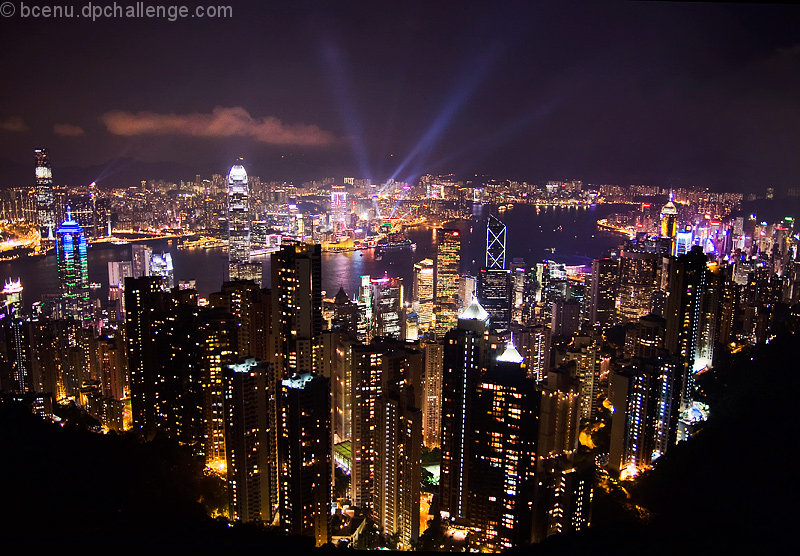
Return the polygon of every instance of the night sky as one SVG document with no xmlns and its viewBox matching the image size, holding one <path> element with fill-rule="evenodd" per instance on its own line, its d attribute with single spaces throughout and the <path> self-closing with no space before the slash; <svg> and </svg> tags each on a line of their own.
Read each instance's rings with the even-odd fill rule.
<svg viewBox="0 0 800 556">
<path fill-rule="evenodd" d="M 249 172 L 265 179 L 304 180 L 328 175 L 410 180 L 427 171 L 454 172 L 461 177 L 477 173 L 536 181 L 575 177 L 591 183 L 641 183 L 747 191 L 800 186 L 800 6 L 786 5 L 631 2 L 625 3 L 444 2 L 281 2 L 232 2 L 232 19 L 86 21 L 0 18 L 0 76 L 0 186 L 27 185 L 33 181 L 33 148 L 49 147 L 56 183 L 126 185 L 143 178 L 186 179 L 226 170 L 237 155 L 245 156 Z"/>
</svg>

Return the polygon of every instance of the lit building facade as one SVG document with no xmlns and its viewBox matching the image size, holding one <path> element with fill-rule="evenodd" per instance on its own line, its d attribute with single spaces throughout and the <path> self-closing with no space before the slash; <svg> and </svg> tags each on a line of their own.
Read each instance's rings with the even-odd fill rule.
<svg viewBox="0 0 800 556">
<path fill-rule="evenodd" d="M 399 550 L 411 550 L 418 539 L 420 524 L 421 450 L 422 446 L 422 415 L 415 403 L 413 389 L 407 383 L 392 381 L 377 404 L 375 446 L 375 499 L 374 510 L 384 535 L 397 537 Z"/>
<path fill-rule="evenodd" d="M 55 232 L 57 226 L 52 171 L 47 148 L 39 148 L 34 150 L 36 162 L 35 176 L 36 180 L 36 203 L 39 234 L 44 248 L 52 246 L 55 240 Z"/>
<path fill-rule="evenodd" d="M 83 228 L 72 218 L 68 207 L 65 219 L 56 231 L 56 256 L 63 316 L 88 324 L 92 316 L 89 294 L 88 260 L 87 243 Z"/>
<path fill-rule="evenodd" d="M 425 342 L 422 346 L 424 357 L 423 392 L 422 410 L 423 416 L 423 444 L 432 449 L 440 446 L 441 438 L 441 415 L 442 393 L 443 353 L 443 344 L 439 342 Z"/>
<path fill-rule="evenodd" d="M 330 218 L 331 226 L 335 236 L 341 235 L 347 227 L 346 224 L 348 214 L 347 205 L 347 193 L 344 185 L 332 186 L 330 201 Z"/>
<path fill-rule="evenodd" d="M 616 306 L 619 277 L 619 264 L 617 260 L 609 258 L 593 259 L 590 292 L 590 305 L 589 324 L 605 326 L 613 322 L 616 316 Z"/>
<path fill-rule="evenodd" d="M 434 303 L 435 324 L 437 335 L 442 335 L 448 330 L 456 325 L 458 309 L 459 293 L 459 270 L 461 258 L 461 243 L 460 232 L 455 229 L 447 229 L 441 228 L 436 230 L 437 254 L 434 281 Z"/>
<path fill-rule="evenodd" d="M 493 551 L 500 551 L 527 543 L 530 537 L 531 510 L 534 488 L 534 474 L 536 463 L 540 396 L 534 380 L 527 377 L 523 358 L 509 342 L 503 352 L 477 382 L 474 401 L 470 408 L 472 413 L 472 453 L 470 459 L 470 472 L 474 478 L 470 483 L 470 521 L 475 537 L 475 545 Z"/>
<path fill-rule="evenodd" d="M 373 330 L 373 337 L 390 337 L 396 339 L 404 339 L 404 318 L 405 314 L 403 304 L 404 290 L 402 278 L 396 278 L 385 276 L 381 278 L 374 278 L 370 280 L 374 323 Z"/>
<path fill-rule="evenodd" d="M 683 366 L 681 358 L 662 356 L 657 358 L 645 359 L 634 357 L 628 367 L 611 376 L 612 384 L 614 414 L 612 424 L 609 464 L 612 469 L 630 477 L 649 467 L 677 441 L 680 412 L 683 375 Z"/>
<path fill-rule="evenodd" d="M 506 269 L 482 268 L 478 276 L 478 297 L 481 303 L 490 315 L 490 324 L 497 329 L 507 329 L 510 325 L 512 309 L 512 297 L 513 293 L 511 275 L 510 271 Z"/>
<path fill-rule="evenodd" d="M 304 244 L 292 242 L 283 244 L 280 250 L 272 254 L 271 260 L 272 286 L 271 300 L 272 312 L 272 332 L 273 344 L 271 354 L 280 377 L 287 378 L 299 373 L 311 372 L 320 367 L 321 351 L 320 335 L 322 331 L 321 248 L 320 244 Z"/>
<path fill-rule="evenodd" d="M 268 389 L 270 374 L 269 364 L 251 357 L 236 364 L 224 366 L 224 424 L 227 467 L 227 478 L 230 514 L 232 519 L 244 522 L 272 523 L 273 517 L 270 482 L 272 465 L 269 442 Z"/>
<path fill-rule="evenodd" d="M 281 527 L 288 533 L 313 538 L 317 547 L 330 542 L 330 530 L 329 523 L 331 499 L 331 456 L 330 405 L 329 381 L 324 377 L 303 373 L 280 381 L 279 415 L 277 437 L 279 476 L 279 507 Z"/>
<path fill-rule="evenodd" d="M 448 331 L 444 338 L 443 369 L 441 403 L 441 443 L 440 500 L 441 509 L 452 521 L 463 520 L 469 518 L 470 464 L 472 417 L 471 406 L 481 372 L 489 366 L 490 346 L 487 339 L 489 315 L 474 297 L 472 302 L 459 316 L 457 328 Z"/>
<path fill-rule="evenodd" d="M 171 289 L 175 287 L 174 268 L 171 253 L 167 252 L 165 253 L 155 254 L 151 257 L 150 264 L 150 276 L 162 276 L 166 289 Z"/>
<path fill-rule="evenodd" d="M 430 259 L 424 259 L 414 264 L 414 277 L 412 298 L 414 310 L 417 313 L 419 326 L 422 331 L 427 330 L 431 325 L 433 318 L 434 292 L 434 262 Z"/>
<path fill-rule="evenodd" d="M 629 244 L 622 250 L 620 258 L 620 274 L 618 296 L 618 317 L 623 322 L 631 322 L 651 312 L 652 294 L 659 283 L 658 253 L 649 252 L 642 246 Z"/>
<path fill-rule="evenodd" d="M 237 164 L 231 167 L 228 177 L 227 207 L 229 254 L 229 275 L 231 279 L 239 278 L 239 265 L 249 263 L 250 257 L 250 229 L 249 196 L 247 173 L 241 164 Z"/>
<path fill-rule="evenodd" d="M 502 270 L 506 269 L 506 244 L 507 228 L 505 224 L 494 215 L 490 213 L 487 224 L 485 268 Z"/>
</svg>

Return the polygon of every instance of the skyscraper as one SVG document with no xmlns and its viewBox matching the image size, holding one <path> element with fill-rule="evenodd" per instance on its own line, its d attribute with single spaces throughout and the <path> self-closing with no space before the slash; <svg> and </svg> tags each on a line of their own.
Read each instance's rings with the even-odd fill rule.
<svg viewBox="0 0 800 556">
<path fill-rule="evenodd" d="M 204 427 L 203 450 L 207 467 L 217 470 L 226 469 L 225 411 L 224 404 L 225 397 L 224 368 L 237 360 L 235 340 L 238 322 L 223 310 L 212 308 L 201 313 L 201 318 L 198 324 L 198 337 L 200 345 L 201 386 L 203 399 L 203 423 Z M 273 493 L 277 485 L 272 485 Z"/>
<path fill-rule="evenodd" d="M 150 276 L 151 268 L 152 250 L 149 246 L 142 244 L 133 244 L 131 247 L 131 276 L 135 278 Z"/>
<path fill-rule="evenodd" d="M 447 332 L 444 341 L 441 412 L 442 417 L 441 432 L 441 450 L 442 456 L 440 477 L 441 509 L 454 520 L 467 518 L 470 488 L 469 466 L 471 449 L 472 413 L 470 409 L 481 371 L 489 366 L 490 348 L 484 336 L 487 329 L 489 315 L 474 297 L 472 303 L 459 315 L 457 327 Z"/>
<path fill-rule="evenodd" d="M 414 278 L 412 298 L 415 312 L 418 314 L 420 328 L 425 331 L 431 324 L 433 316 L 434 286 L 434 262 L 430 259 L 425 259 L 414 264 Z"/>
<path fill-rule="evenodd" d="M 22 311 L 22 297 L 23 287 L 20 279 L 14 280 L 8 277 L 0 294 L 0 312 L 9 315 L 19 316 Z"/>
<path fill-rule="evenodd" d="M 230 171 L 228 177 L 227 213 L 228 223 L 229 258 L 229 275 L 231 279 L 240 278 L 240 265 L 248 265 L 250 254 L 250 226 L 248 181 L 246 172 L 241 163 L 243 159 L 240 158 Z"/>
<path fill-rule="evenodd" d="M 231 315 L 236 329 L 235 351 L 238 358 L 254 357 L 260 360 L 269 360 L 269 330 L 271 323 L 271 299 L 270 290 L 262 289 L 257 285 L 249 281 L 234 280 L 223 283 L 220 292 L 212 293 L 209 297 L 209 305 L 220 309 Z"/>
<path fill-rule="evenodd" d="M 609 464 L 612 469 L 632 476 L 647 468 L 676 442 L 682 390 L 683 364 L 680 357 L 668 357 L 662 349 L 658 357 L 648 358 L 633 357 L 627 367 L 611 376 L 614 412 L 612 424 Z"/>
<path fill-rule="evenodd" d="M 413 387 L 398 376 L 387 387 L 383 395 L 378 401 L 376 414 L 375 511 L 379 524 L 385 535 L 398 537 L 398 548 L 408 550 L 418 541 L 420 521 L 421 452 L 422 442 L 421 412 L 415 404 Z"/>
<path fill-rule="evenodd" d="M 576 376 L 580 386 L 581 418 L 586 419 L 594 419 L 596 416 L 600 387 L 601 365 L 602 359 L 600 351 L 600 342 L 595 338 L 588 336 L 576 336 L 566 350 L 564 359 L 575 361 L 576 365 Z"/>
<path fill-rule="evenodd" d="M 438 228 L 436 232 L 437 252 L 434 281 L 434 310 L 437 335 L 442 335 L 456 324 L 456 318 L 458 310 L 458 291 L 461 244 L 460 232 L 455 229 Z"/>
<path fill-rule="evenodd" d="M 485 267 L 488 269 L 505 269 L 507 228 L 505 224 L 497 218 L 494 214 L 490 214 L 487 222 L 486 245 L 486 260 Z"/>
<path fill-rule="evenodd" d="M 589 324 L 594 325 L 598 324 L 604 326 L 612 322 L 616 313 L 616 302 L 619 277 L 619 262 L 610 258 L 594 259 L 592 263 L 590 306 Z"/>
<path fill-rule="evenodd" d="M 171 252 L 165 252 L 167 253 L 154 254 L 151 259 L 150 264 L 150 276 L 161 276 L 167 289 L 171 289 L 175 287 L 174 270 Z"/>
<path fill-rule="evenodd" d="M 66 218 L 56 232 L 56 255 L 63 316 L 87 323 L 92 318 L 89 294 L 88 259 L 87 244 L 83 228 L 71 218 L 69 207 L 67 207 Z"/>
<path fill-rule="evenodd" d="M 708 343 L 713 343 L 713 337 L 709 337 L 708 331 L 714 330 L 704 325 L 709 319 L 703 310 L 709 288 L 710 274 L 707 268 L 707 259 L 700 246 L 694 246 L 688 254 L 682 255 L 671 265 L 669 277 L 669 293 L 665 315 L 666 323 L 665 345 L 671 354 L 680 356 L 683 360 L 682 403 L 683 408 L 691 406 L 694 384 L 694 373 L 703 369 L 708 361 L 703 356 L 704 346 Z"/>
<path fill-rule="evenodd" d="M 554 338 L 561 337 L 568 337 L 574 334 L 579 330 L 580 324 L 580 304 L 576 301 L 555 300 L 551 305 L 551 325 L 552 335 Z"/>
<path fill-rule="evenodd" d="M 322 331 L 321 248 L 319 244 L 304 244 L 293 242 L 282 245 L 280 250 L 271 255 L 272 290 L 272 335 L 274 343 L 272 352 L 279 377 L 288 378 L 298 373 L 313 372 L 320 367 L 321 348 L 320 335 Z"/>
<path fill-rule="evenodd" d="M 46 148 L 35 149 L 36 167 L 35 173 L 36 179 L 36 201 L 39 232 L 43 247 L 48 247 L 52 246 L 55 239 L 56 220 L 52 173 L 48 152 Z"/>
<path fill-rule="evenodd" d="M 677 210 L 674 204 L 672 195 L 670 195 L 670 199 L 663 207 L 660 214 L 661 219 L 660 228 L 660 237 L 674 239 L 677 232 Z"/>
<path fill-rule="evenodd" d="M 125 280 L 126 321 L 131 379 L 132 411 L 134 428 L 147 435 L 157 431 L 190 447 L 195 455 L 204 456 L 207 449 L 204 404 L 204 378 L 207 374 L 203 369 L 206 331 L 202 325 L 201 309 L 198 305 L 197 291 L 191 290 L 161 291 L 162 279 L 158 276 Z"/>
<path fill-rule="evenodd" d="M 495 328 L 505 329 L 509 326 L 511 319 L 513 295 L 511 275 L 505 264 L 506 254 L 506 239 L 507 229 L 504 223 L 494 215 L 490 213 L 487 224 L 485 267 L 481 269 L 478 278 L 478 297 L 481 303 L 490 315 L 490 322 Z"/>
<path fill-rule="evenodd" d="M 272 511 L 270 480 L 272 476 L 269 445 L 268 389 L 270 369 L 268 363 L 249 358 L 236 364 L 224 367 L 224 404 L 225 442 L 227 461 L 227 479 L 231 518 L 245 522 L 271 523 Z"/>
<path fill-rule="evenodd" d="M 481 268 L 478 277 L 478 298 L 490 316 L 490 322 L 493 327 L 499 329 L 507 329 L 510 325 L 512 309 L 512 283 L 510 271 L 506 269 L 488 268 Z"/>
<path fill-rule="evenodd" d="M 277 437 L 279 476 L 279 509 L 282 528 L 288 533 L 314 538 L 318 547 L 330 541 L 329 519 L 331 495 L 331 449 L 329 380 L 324 377 L 303 373 L 280 381 L 279 415 Z"/>
<path fill-rule="evenodd" d="M 140 278 L 126 278 L 124 287 L 126 335 L 131 394 L 132 418 L 134 428 L 141 431 L 154 431 L 156 427 L 155 372 L 153 359 L 154 355 L 151 345 L 154 325 L 152 315 L 157 293 L 163 291 L 163 285 L 160 277 L 144 277 Z"/>
<path fill-rule="evenodd" d="M 469 409 L 472 414 L 470 472 L 474 479 L 470 481 L 470 521 L 476 532 L 477 544 L 493 551 L 498 551 L 528 542 L 530 535 L 530 513 L 539 429 L 539 413 L 540 397 L 535 381 L 527 377 L 523 358 L 509 341 L 504 350 L 477 382 L 474 400 Z"/>
<path fill-rule="evenodd" d="M 430 448 L 439 447 L 441 440 L 441 409 L 442 387 L 443 357 L 443 344 L 439 342 L 427 342 L 423 344 L 424 362 L 422 411 L 423 415 L 423 443 Z"/>
<path fill-rule="evenodd" d="M 339 236 L 346 228 L 347 212 L 347 193 L 344 185 L 332 185 L 330 204 L 330 218 L 331 226 L 335 236 Z"/>
<path fill-rule="evenodd" d="M 619 300 L 618 304 L 620 321 L 631 322 L 651 312 L 652 294 L 658 285 L 659 271 L 658 265 L 659 259 L 658 254 L 649 250 L 647 245 L 630 242 L 623 248 L 620 258 Z"/>
<path fill-rule="evenodd" d="M 371 279 L 370 284 L 372 296 L 373 315 L 375 322 L 373 329 L 375 336 L 384 336 L 396 339 L 404 339 L 404 328 L 403 287 L 402 278 L 385 277 Z"/>
<path fill-rule="evenodd" d="M 352 458 L 351 469 L 351 499 L 355 506 L 369 510 L 374 502 L 375 428 L 377 404 L 383 393 L 383 352 L 377 345 L 353 345 L 351 352 L 351 384 L 352 394 L 351 449 Z"/>
<path fill-rule="evenodd" d="M 19 314 L 13 314 L 3 320 L 2 336 L 4 336 L 2 344 L 6 348 L 4 353 L 0 352 L 0 356 L 7 360 L 8 369 L 2 368 L 7 365 L 0 366 L 0 386 L 4 389 L 19 393 L 23 393 L 33 391 L 34 387 L 31 370 L 31 357 L 29 323 Z"/>
</svg>

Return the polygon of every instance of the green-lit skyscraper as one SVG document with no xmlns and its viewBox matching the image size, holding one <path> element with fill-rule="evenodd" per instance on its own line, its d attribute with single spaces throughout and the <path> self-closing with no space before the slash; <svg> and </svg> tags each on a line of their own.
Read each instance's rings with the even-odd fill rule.
<svg viewBox="0 0 800 556">
<path fill-rule="evenodd" d="M 87 243 L 83 228 L 76 221 L 72 219 L 69 207 L 67 207 L 66 218 L 56 231 L 56 251 L 57 265 L 61 298 L 61 309 L 63 318 L 71 318 L 87 323 L 91 318 L 91 308 L 89 296 L 89 287 Z"/>
</svg>

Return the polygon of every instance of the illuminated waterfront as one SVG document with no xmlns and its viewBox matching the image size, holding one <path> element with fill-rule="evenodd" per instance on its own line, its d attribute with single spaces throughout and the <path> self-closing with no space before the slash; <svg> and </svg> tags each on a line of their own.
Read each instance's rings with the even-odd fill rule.
<svg viewBox="0 0 800 556">
<path fill-rule="evenodd" d="M 619 245 L 620 237 L 616 233 L 597 230 L 596 221 L 619 209 L 618 205 L 607 204 L 588 208 L 538 208 L 526 205 L 518 205 L 504 212 L 504 218 L 514 232 L 510 234 L 508 250 L 510 257 L 520 257 L 530 264 L 549 259 L 573 265 L 590 264 L 592 259 Z M 354 295 L 362 275 L 381 275 L 385 272 L 403 278 L 409 289 L 414 262 L 435 256 L 433 228 L 418 226 L 406 230 L 406 235 L 416 243 L 416 250 L 395 250 L 377 257 L 374 249 L 340 253 L 322 253 L 323 288 L 331 297 L 342 285 L 350 296 Z M 147 241 L 155 252 L 169 251 L 173 257 L 176 281 L 196 280 L 197 292 L 204 297 L 219 289 L 225 277 L 227 254 L 223 248 L 179 249 L 176 243 L 165 240 Z M 44 294 L 59 291 L 54 254 L 43 257 L 24 257 L 18 260 L 0 263 L 0 278 L 24 276 L 25 303 L 29 304 Z M 461 273 L 474 272 L 481 266 L 485 237 L 485 218 L 488 206 L 478 208 L 481 216 L 451 224 L 463 232 Z M 108 286 L 108 262 L 130 259 L 130 245 L 100 244 L 89 250 L 89 279 L 102 285 L 92 294 L 106 299 Z M 264 285 L 268 287 L 270 282 L 269 257 L 268 253 L 258 257 L 264 264 Z"/>
</svg>

